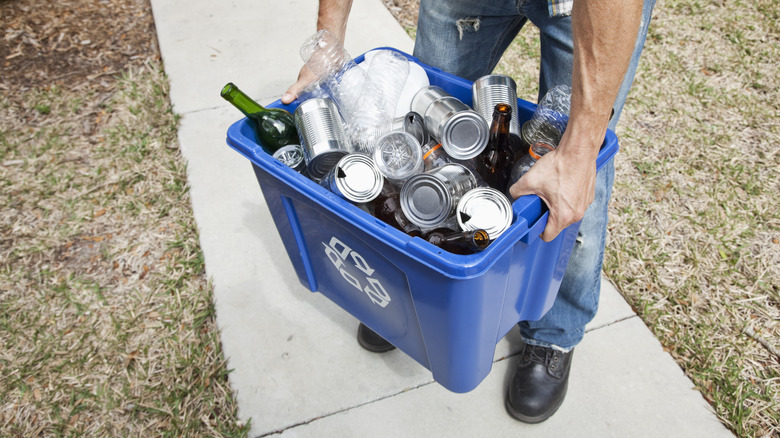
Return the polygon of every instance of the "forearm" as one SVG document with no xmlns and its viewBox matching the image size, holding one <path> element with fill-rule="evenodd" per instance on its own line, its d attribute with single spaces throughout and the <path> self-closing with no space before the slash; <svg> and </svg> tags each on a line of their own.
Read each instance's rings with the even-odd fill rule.
<svg viewBox="0 0 780 438">
<path fill-rule="evenodd" d="M 345 37 L 347 23 L 352 4 L 352 0 L 320 0 L 317 23 L 317 30 L 326 29 L 336 36 L 343 42 Z"/>
<path fill-rule="evenodd" d="M 574 53 L 570 118 L 566 133 L 567 141 L 562 141 L 563 152 L 576 154 L 582 157 L 595 158 L 605 135 L 613 105 L 632 55 L 641 18 L 642 0 L 575 0 L 572 14 L 572 32 Z"/>
</svg>

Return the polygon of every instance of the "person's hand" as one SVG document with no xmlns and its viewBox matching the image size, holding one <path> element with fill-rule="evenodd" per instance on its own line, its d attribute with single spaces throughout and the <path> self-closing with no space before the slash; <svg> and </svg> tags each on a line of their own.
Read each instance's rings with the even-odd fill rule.
<svg viewBox="0 0 780 438">
<path fill-rule="evenodd" d="M 314 73 L 305 65 L 300 70 L 297 81 L 292 85 L 288 89 L 281 98 L 281 103 L 288 104 L 295 100 L 306 87 L 318 79 Z"/>
<path fill-rule="evenodd" d="M 570 138 L 565 135 L 557 149 L 546 154 L 532 166 L 530 170 L 511 186 L 510 193 L 514 198 L 529 194 L 536 194 L 546 204 L 549 210 L 548 222 L 540 238 L 547 242 L 551 241 L 566 227 L 582 219 L 588 207 L 595 198 L 596 160 L 591 148 L 584 147 L 580 148 L 569 145 Z"/>
</svg>

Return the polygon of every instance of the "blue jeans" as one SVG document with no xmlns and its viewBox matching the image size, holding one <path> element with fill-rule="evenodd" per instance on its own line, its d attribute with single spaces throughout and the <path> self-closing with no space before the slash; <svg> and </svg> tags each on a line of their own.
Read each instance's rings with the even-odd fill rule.
<svg viewBox="0 0 780 438">
<path fill-rule="evenodd" d="M 571 31 L 571 17 L 549 17 L 546 0 L 421 0 L 414 54 L 420 61 L 469 80 L 474 80 L 491 73 L 504 52 L 528 20 L 540 29 L 541 56 L 539 80 L 539 99 L 550 88 L 559 84 L 571 84 L 573 54 Z M 581 341 L 586 324 L 593 318 L 598 308 L 601 274 L 607 230 L 608 203 L 611 195 L 614 173 L 613 161 L 609 161 L 598 174 L 594 201 L 587 210 L 557 297 L 550 311 L 538 321 L 523 321 L 518 324 L 521 335 L 527 343 L 557 348 L 567 352 Z M 655 1 L 645 0 L 641 25 L 630 64 L 613 107 L 615 112 L 608 128 L 615 129 L 636 71 Z"/>
</svg>

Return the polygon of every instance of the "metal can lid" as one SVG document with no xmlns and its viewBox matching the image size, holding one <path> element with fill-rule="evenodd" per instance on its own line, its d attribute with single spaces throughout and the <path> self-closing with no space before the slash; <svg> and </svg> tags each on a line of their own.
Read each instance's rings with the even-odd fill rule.
<svg viewBox="0 0 780 438">
<path fill-rule="evenodd" d="M 428 174 L 419 174 L 410 178 L 401 189 L 400 200 L 402 211 L 411 222 L 422 228 L 432 228 L 442 223 L 449 218 L 452 211 L 452 195 L 442 181 Z"/>
<path fill-rule="evenodd" d="M 317 181 L 321 179 L 338 163 L 340 159 L 349 154 L 349 152 L 344 150 L 335 149 L 329 151 L 323 152 L 309 160 L 307 168 L 309 176 L 313 179 Z"/>
<path fill-rule="evenodd" d="M 333 170 L 335 173 L 335 183 L 340 193 L 347 199 L 356 203 L 368 202 L 376 198 L 380 193 L 384 183 L 384 179 L 371 158 L 366 155 L 358 153 L 354 153 L 345 156 L 340 159 Z"/>
<path fill-rule="evenodd" d="M 292 144 L 288 145 L 285 145 L 274 152 L 273 157 L 287 166 L 294 169 L 299 170 L 302 165 L 304 165 L 304 155 L 302 147 L 297 144 Z"/>
<path fill-rule="evenodd" d="M 443 128 L 440 141 L 445 150 L 450 157 L 459 160 L 468 160 L 480 154 L 486 148 L 489 138 L 489 128 L 484 118 L 474 111 L 463 111 L 453 114 Z"/>
<path fill-rule="evenodd" d="M 494 188 L 480 187 L 468 191 L 460 200 L 456 209 L 456 216 L 459 226 L 465 231 L 483 229 L 488 232 L 491 240 L 497 239 L 510 225 L 512 220 L 512 208 L 507 196 Z"/>
</svg>

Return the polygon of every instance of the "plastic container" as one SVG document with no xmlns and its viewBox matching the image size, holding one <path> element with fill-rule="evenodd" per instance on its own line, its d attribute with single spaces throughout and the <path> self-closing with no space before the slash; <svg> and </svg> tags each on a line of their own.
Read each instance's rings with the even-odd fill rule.
<svg viewBox="0 0 780 438">
<path fill-rule="evenodd" d="M 512 204 L 513 224 L 484 251 L 471 255 L 452 255 L 417 237 L 411 237 L 371 216 L 271 157 L 255 142 L 247 121 L 243 118 L 229 127 L 227 134 L 227 143 L 250 161 L 289 257 L 301 283 L 312 291 L 320 292 L 431 371 L 435 380 L 452 392 L 466 392 L 475 388 L 490 373 L 496 344 L 521 320 L 538 320 L 549 310 L 555 298 L 579 229 L 579 223 L 568 227 L 553 242 L 543 242 L 539 237 L 546 225 L 548 213 L 537 196 L 523 196 Z M 432 84 L 440 86 L 467 104 L 471 103 L 471 82 L 420 63 L 424 67 Z M 596 163 L 600 169 L 618 150 L 617 137 L 609 130 Z M 520 99 L 518 106 L 521 120 L 529 119 L 535 106 Z M 286 106 L 277 101 L 270 106 L 294 110 L 298 102 Z"/>
</svg>

